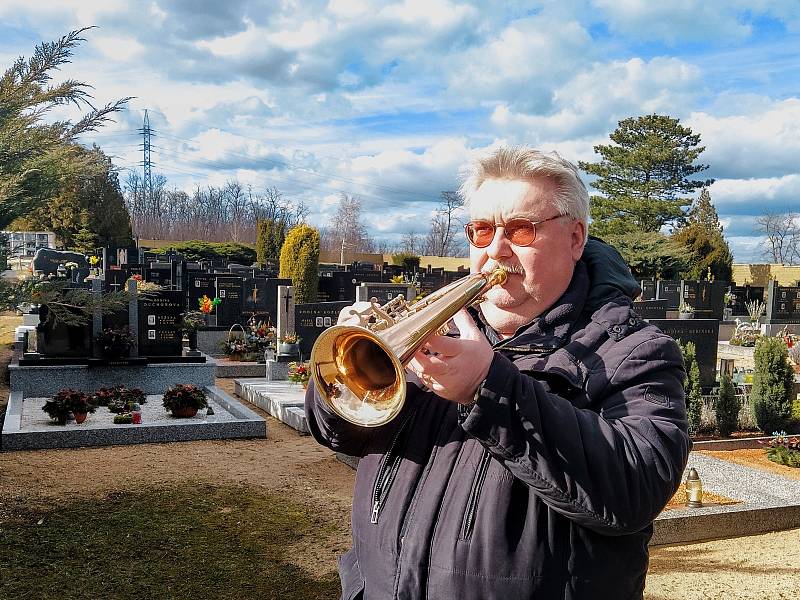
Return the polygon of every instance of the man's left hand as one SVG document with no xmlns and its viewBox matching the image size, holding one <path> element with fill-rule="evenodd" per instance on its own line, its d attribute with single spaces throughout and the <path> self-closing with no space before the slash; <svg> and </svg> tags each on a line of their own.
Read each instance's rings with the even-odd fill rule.
<svg viewBox="0 0 800 600">
<path fill-rule="evenodd" d="M 463 404 L 471 403 L 476 390 L 486 377 L 494 355 L 493 349 L 466 310 L 461 310 L 452 318 L 460 332 L 460 338 L 437 336 L 430 338 L 424 347 L 414 355 L 408 366 L 427 387 L 443 398 Z"/>
</svg>

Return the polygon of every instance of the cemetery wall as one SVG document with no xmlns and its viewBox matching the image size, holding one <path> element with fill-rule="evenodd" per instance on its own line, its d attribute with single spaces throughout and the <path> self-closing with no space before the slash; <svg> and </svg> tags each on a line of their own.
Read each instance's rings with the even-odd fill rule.
<svg viewBox="0 0 800 600">
<path fill-rule="evenodd" d="M 800 280 L 800 265 L 762 264 L 733 264 L 732 280 L 739 286 L 749 285 L 766 287 L 771 279 L 777 280 L 781 286 L 796 286 Z"/>
</svg>

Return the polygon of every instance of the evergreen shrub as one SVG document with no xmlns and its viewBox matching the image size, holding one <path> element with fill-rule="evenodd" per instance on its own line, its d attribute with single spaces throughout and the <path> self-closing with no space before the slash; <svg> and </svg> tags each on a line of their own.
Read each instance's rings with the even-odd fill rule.
<svg viewBox="0 0 800 600">
<path fill-rule="evenodd" d="M 315 302 L 317 298 L 318 280 L 318 271 L 320 248 L 320 236 L 317 230 L 305 224 L 301 224 L 291 229 L 287 235 L 280 253 L 280 269 L 279 278 L 291 278 L 296 303 L 304 303 Z"/>
<path fill-rule="evenodd" d="M 686 403 L 689 431 L 692 436 L 698 434 L 701 426 L 702 402 L 702 392 L 700 384 L 700 378 L 699 367 L 696 357 L 696 348 L 694 342 L 688 342 L 685 344 L 679 341 L 683 355 L 687 376 L 684 386 L 686 397 Z"/>
<path fill-rule="evenodd" d="M 755 423 L 761 431 L 768 432 L 785 430 L 791 418 L 793 385 L 794 381 L 793 370 L 788 360 L 787 347 L 783 339 L 776 337 L 762 337 L 756 344 L 754 355 L 755 366 L 750 400 Z"/>
<path fill-rule="evenodd" d="M 718 391 L 718 396 L 716 406 L 716 415 L 717 425 L 720 436 L 727 437 L 737 428 L 738 422 L 738 416 L 741 406 L 739 399 L 735 396 L 735 391 L 730 378 L 724 374 L 720 377 L 720 385 Z"/>
</svg>

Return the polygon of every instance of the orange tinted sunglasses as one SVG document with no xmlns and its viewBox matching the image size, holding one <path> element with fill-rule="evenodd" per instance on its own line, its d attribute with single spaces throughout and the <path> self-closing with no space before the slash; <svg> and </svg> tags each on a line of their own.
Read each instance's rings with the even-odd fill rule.
<svg viewBox="0 0 800 600">
<path fill-rule="evenodd" d="M 471 221 L 465 225 L 465 234 L 470 244 L 478 248 L 488 247 L 493 241 L 497 227 L 503 227 L 506 236 L 513 245 L 520 246 L 529 246 L 536 240 L 536 226 L 564 216 L 560 214 L 537 222 L 526 218 L 514 218 L 502 223 L 494 223 L 484 220 Z"/>
</svg>

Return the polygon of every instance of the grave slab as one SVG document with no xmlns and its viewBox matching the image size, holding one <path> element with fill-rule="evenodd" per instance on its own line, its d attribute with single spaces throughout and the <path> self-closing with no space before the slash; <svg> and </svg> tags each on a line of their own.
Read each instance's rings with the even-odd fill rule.
<svg viewBox="0 0 800 600">
<path fill-rule="evenodd" d="M 259 378 L 252 379 L 235 379 L 235 390 L 236 394 L 267 412 L 274 417 L 293 428 L 302 434 L 308 434 L 309 431 L 304 411 L 304 403 L 305 391 L 300 385 L 286 381 L 269 381 Z"/>
<path fill-rule="evenodd" d="M 117 445 L 213 439 L 262 438 L 267 436 L 266 421 L 245 405 L 215 386 L 206 386 L 208 400 L 215 414 L 208 416 L 203 409 L 194 418 L 182 419 L 172 418 L 162 406 L 160 395 L 148 395 L 148 402 L 142 405 L 143 424 L 113 424 L 113 413 L 101 406 L 80 425 L 71 422 L 63 426 L 54 424 L 41 409 L 46 398 L 24 398 L 22 392 L 11 392 L 2 433 L 2 450 L 20 450 Z"/>
</svg>

